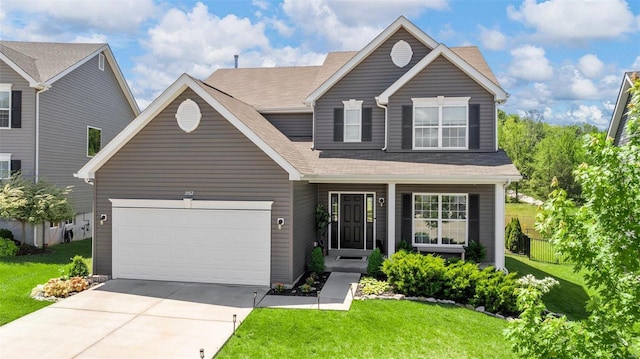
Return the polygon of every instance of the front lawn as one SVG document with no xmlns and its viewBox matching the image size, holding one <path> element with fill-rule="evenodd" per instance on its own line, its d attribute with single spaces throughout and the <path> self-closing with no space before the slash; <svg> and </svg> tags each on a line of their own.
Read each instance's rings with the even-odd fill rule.
<svg viewBox="0 0 640 359">
<path fill-rule="evenodd" d="M 86 240 L 74 241 L 68 244 L 61 244 L 50 247 L 52 251 L 51 253 L 26 256 L 8 257 L 0 257 L 0 326 L 41 308 L 51 304 L 51 302 L 33 300 L 30 296 L 31 290 L 38 284 L 44 284 L 51 278 L 63 276 L 63 271 L 75 255 L 80 255 L 86 258 L 91 258 L 91 238 Z M 89 259 L 87 263 L 91 269 L 91 260 Z"/>
<path fill-rule="evenodd" d="M 354 301 L 349 312 L 258 308 L 254 310 L 236 332 L 215 358 L 509 358 L 514 357 L 501 333 L 508 323 L 461 307 L 391 300 Z"/>
<path fill-rule="evenodd" d="M 544 302 L 549 310 L 564 314 L 571 320 L 580 320 L 585 319 L 588 315 L 585 308 L 586 304 L 593 292 L 586 285 L 582 273 L 573 273 L 573 265 L 567 264 L 552 264 L 532 261 L 523 256 L 507 254 L 505 260 L 505 265 L 510 272 L 517 272 L 519 277 L 531 274 L 540 279 L 548 276 L 553 277 L 559 281 L 560 285 L 555 287 L 543 297 Z"/>
</svg>

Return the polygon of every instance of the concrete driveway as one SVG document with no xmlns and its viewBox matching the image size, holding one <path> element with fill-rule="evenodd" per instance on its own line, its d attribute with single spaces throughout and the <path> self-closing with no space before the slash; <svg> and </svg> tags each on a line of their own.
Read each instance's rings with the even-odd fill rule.
<svg viewBox="0 0 640 359">
<path fill-rule="evenodd" d="M 254 292 L 257 292 L 256 304 L 268 291 L 268 287 L 258 287 L 134 280 L 112 280 L 100 286 L 73 296 L 32 313 L 0 327 L 0 358 L 199 358 L 199 349 L 204 348 L 206 358 L 211 358 L 233 333 L 233 315 L 236 314 L 237 327 L 253 309 Z"/>
</svg>

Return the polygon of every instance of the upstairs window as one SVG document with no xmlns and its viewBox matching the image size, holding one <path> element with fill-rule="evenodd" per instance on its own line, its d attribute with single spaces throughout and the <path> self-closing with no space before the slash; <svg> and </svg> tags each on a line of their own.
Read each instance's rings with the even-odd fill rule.
<svg viewBox="0 0 640 359">
<path fill-rule="evenodd" d="M 5 84 L 0 84 L 0 128 L 10 128 L 11 110 L 11 85 Z"/>
<path fill-rule="evenodd" d="M 440 96 L 435 98 L 412 98 L 413 104 L 413 149 L 468 149 L 469 97 L 448 97 Z"/>
<path fill-rule="evenodd" d="M 101 134 L 102 130 L 94 127 L 88 126 L 87 131 L 87 156 L 92 157 L 96 155 L 101 149 L 101 145 L 102 139 Z"/>
<path fill-rule="evenodd" d="M 362 138 L 361 136 L 362 132 L 362 105 L 363 101 L 359 101 L 352 99 L 348 101 L 343 101 L 344 107 L 344 142 L 361 142 Z"/>
</svg>

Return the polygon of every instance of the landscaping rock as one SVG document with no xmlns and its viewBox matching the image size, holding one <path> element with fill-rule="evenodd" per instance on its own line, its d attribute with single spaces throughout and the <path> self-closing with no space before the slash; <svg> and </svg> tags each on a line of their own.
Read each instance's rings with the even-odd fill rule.
<svg viewBox="0 0 640 359">
<path fill-rule="evenodd" d="M 505 318 L 504 316 L 500 314 L 496 314 L 495 317 L 501 319 L 505 319 Z"/>
<path fill-rule="evenodd" d="M 474 306 L 473 306 L 469 304 L 465 305 L 466 308 L 470 310 L 475 310 Z"/>
<path fill-rule="evenodd" d="M 475 311 L 480 312 L 485 312 L 485 308 L 484 306 L 478 306 L 480 307 L 476 307 L 475 310 Z"/>
<path fill-rule="evenodd" d="M 438 300 L 432 297 L 428 297 L 430 298 L 426 298 L 426 301 L 432 303 L 436 303 L 437 301 Z"/>
</svg>

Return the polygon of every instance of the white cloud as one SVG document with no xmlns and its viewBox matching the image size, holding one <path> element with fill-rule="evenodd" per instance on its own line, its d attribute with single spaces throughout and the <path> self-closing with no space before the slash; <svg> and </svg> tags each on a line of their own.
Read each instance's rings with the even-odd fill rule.
<svg viewBox="0 0 640 359">
<path fill-rule="evenodd" d="M 269 8 L 269 4 L 267 1 L 261 0 L 252 0 L 252 5 L 257 7 L 263 10 L 267 10 Z"/>
<path fill-rule="evenodd" d="M 76 43 L 107 43 L 108 39 L 106 35 L 104 34 L 103 34 L 94 33 L 86 36 L 84 35 L 80 35 L 75 38 L 76 39 L 71 40 L 71 42 Z"/>
<path fill-rule="evenodd" d="M 589 105 L 580 104 L 577 109 L 570 110 L 566 112 L 566 117 L 574 122 L 586 123 L 590 123 L 594 124 L 598 126 L 603 126 L 608 124 L 609 119 L 604 117 L 602 111 L 595 105 L 587 106 Z"/>
<path fill-rule="evenodd" d="M 479 27 L 480 31 L 480 35 L 479 35 L 482 46 L 490 50 L 498 51 L 505 49 L 507 40 L 506 36 L 498 30 L 494 30 L 488 29 L 480 25 Z"/>
<path fill-rule="evenodd" d="M 529 45 L 525 45 L 514 49 L 510 52 L 513 58 L 508 70 L 509 74 L 515 78 L 527 81 L 543 81 L 553 77 L 553 69 L 549 61 L 545 56 L 545 52 L 543 48 Z"/>
<path fill-rule="evenodd" d="M 640 55 L 638 55 L 635 59 L 632 65 L 631 66 L 631 71 L 640 70 Z"/>
<path fill-rule="evenodd" d="M 638 20 L 634 16 L 624 0 L 547 0 L 539 3 L 535 0 L 525 0 L 517 10 L 512 4 L 507 7 L 507 14 L 512 19 L 534 28 L 536 32 L 535 36 L 541 39 L 566 42 L 585 41 L 595 39 L 614 39 L 626 33 L 631 33 L 638 30 Z"/>
<path fill-rule="evenodd" d="M 591 79 L 596 78 L 600 76 L 604 68 L 604 64 L 596 55 L 592 54 L 588 54 L 578 59 L 578 68 L 582 74 Z"/>
<path fill-rule="evenodd" d="M 579 78 L 575 78 L 572 82 L 570 88 L 572 93 L 576 98 L 581 99 L 596 99 L 600 96 L 598 90 L 590 79 Z"/>
</svg>

